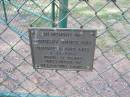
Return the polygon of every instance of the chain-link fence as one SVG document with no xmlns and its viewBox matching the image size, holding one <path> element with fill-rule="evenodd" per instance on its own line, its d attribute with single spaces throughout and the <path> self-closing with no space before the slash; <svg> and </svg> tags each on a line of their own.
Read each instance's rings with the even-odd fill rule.
<svg viewBox="0 0 130 97">
<path fill-rule="evenodd" d="M 0 3 L 0 97 L 130 97 L 130 0 L 1 0 Z M 95 54 L 94 66 L 94 70 L 90 72 L 80 71 L 81 72 L 70 71 L 66 71 L 44 70 L 40 69 L 35 71 L 32 66 L 31 60 L 30 49 L 28 39 L 28 26 L 40 27 L 59 27 L 78 28 L 93 29 L 97 29 L 96 47 Z"/>
</svg>

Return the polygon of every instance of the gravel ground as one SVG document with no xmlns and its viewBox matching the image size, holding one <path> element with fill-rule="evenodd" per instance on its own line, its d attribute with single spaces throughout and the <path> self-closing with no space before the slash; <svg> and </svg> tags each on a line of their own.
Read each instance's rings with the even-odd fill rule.
<svg viewBox="0 0 130 97">
<path fill-rule="evenodd" d="M 9 29 L 6 29 L 2 35 L 1 34 L 0 45 L 0 55 L 1 55 L 0 59 L 1 63 L 0 68 L 0 80 L 1 84 L 0 87 L 0 91 L 10 91 L 17 92 L 38 93 L 47 93 L 51 95 L 57 95 L 62 96 L 66 95 L 70 97 L 80 97 L 81 95 L 85 97 L 89 97 L 90 96 L 94 97 L 98 97 L 98 95 L 103 95 L 103 97 L 118 97 L 117 94 L 121 96 L 122 97 L 130 97 L 129 93 L 130 91 L 130 78 L 129 74 L 130 68 L 130 61 L 123 55 L 119 53 L 116 53 L 110 50 L 110 51 L 105 53 L 105 56 L 103 56 L 98 48 L 96 48 L 95 55 L 94 70 L 90 72 L 88 72 L 82 71 L 78 73 L 71 71 L 58 71 L 58 72 L 46 70 L 37 70 L 39 71 L 34 70 L 31 63 L 30 48 L 28 44 L 27 44 L 22 40 L 13 32 Z M 1 24 L 1 28 L 5 29 L 6 27 L 2 25 Z M 108 60 L 104 57 L 107 56 Z M 117 61 L 120 60 L 119 62 Z"/>
</svg>

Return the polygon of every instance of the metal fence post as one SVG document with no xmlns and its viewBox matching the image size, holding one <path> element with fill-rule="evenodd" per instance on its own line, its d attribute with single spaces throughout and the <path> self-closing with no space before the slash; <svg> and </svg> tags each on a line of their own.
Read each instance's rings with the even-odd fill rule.
<svg viewBox="0 0 130 97">
<path fill-rule="evenodd" d="M 52 10 L 51 14 L 52 22 L 52 27 L 53 27 L 57 26 L 55 24 L 55 0 L 53 0 L 52 3 Z"/>
<path fill-rule="evenodd" d="M 7 23 L 8 20 L 7 17 L 6 9 L 5 2 L 6 1 L 2 0 L 2 3 L 4 12 L 5 22 Z"/>
<path fill-rule="evenodd" d="M 66 28 L 67 26 L 67 17 L 64 17 L 67 15 L 68 11 L 67 7 L 68 9 L 68 0 L 60 0 L 60 5 L 59 16 L 59 20 L 63 20 L 59 23 L 59 27 L 62 28 Z"/>
</svg>

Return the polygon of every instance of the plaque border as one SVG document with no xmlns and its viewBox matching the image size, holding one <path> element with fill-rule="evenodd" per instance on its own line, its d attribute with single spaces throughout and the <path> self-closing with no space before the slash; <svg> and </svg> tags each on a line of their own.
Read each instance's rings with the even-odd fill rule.
<svg viewBox="0 0 130 97">
<path fill-rule="evenodd" d="M 77 28 L 51 28 L 37 27 L 30 27 L 28 28 L 29 38 L 30 44 L 31 54 L 33 67 L 36 71 L 37 69 L 52 70 L 56 70 L 57 72 L 57 70 L 72 71 L 92 71 L 93 69 L 94 59 L 96 44 L 96 40 L 97 30 L 95 29 L 91 29 Z M 57 68 L 59 67 L 55 68 L 51 68 L 41 67 L 36 67 L 35 60 L 34 59 L 34 55 L 33 50 L 34 52 L 32 45 L 32 31 L 30 30 L 43 30 L 43 29 L 47 31 L 57 31 L 57 30 L 61 31 L 59 30 L 64 31 L 71 31 L 69 30 L 76 31 L 82 31 L 91 32 L 95 33 L 95 40 L 93 41 L 95 41 L 93 45 L 94 45 L 94 51 L 92 55 L 92 59 L 93 58 L 91 63 L 93 63 L 91 65 L 93 66 L 88 67 L 90 68 L 78 69 L 72 69 L 74 68 L 71 69 L 67 68 L 69 69 L 63 68 Z"/>
</svg>

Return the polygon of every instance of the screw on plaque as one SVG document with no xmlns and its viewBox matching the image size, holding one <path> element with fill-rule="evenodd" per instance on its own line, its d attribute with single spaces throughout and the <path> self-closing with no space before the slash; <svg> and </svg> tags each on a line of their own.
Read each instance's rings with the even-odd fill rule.
<svg viewBox="0 0 130 97">
<path fill-rule="evenodd" d="M 81 71 L 78 70 L 75 72 L 79 73 Z"/>
<path fill-rule="evenodd" d="M 55 72 L 58 72 L 58 69 L 56 69 Z"/>
<path fill-rule="evenodd" d="M 36 30 L 32 29 L 31 32 L 34 36 Z M 37 33 L 36 32 L 36 34 L 37 34 Z"/>
</svg>

